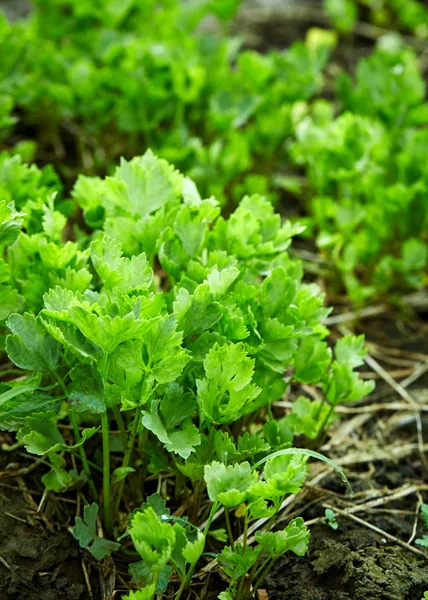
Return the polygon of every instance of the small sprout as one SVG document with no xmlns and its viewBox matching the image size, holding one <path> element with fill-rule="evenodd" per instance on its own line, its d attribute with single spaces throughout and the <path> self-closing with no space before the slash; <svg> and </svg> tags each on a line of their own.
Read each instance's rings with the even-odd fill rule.
<svg viewBox="0 0 428 600">
<path fill-rule="evenodd" d="M 333 510 L 328 508 L 326 509 L 325 510 L 325 515 L 324 520 L 327 525 L 334 530 L 338 529 L 339 525 L 337 521 L 336 516 Z"/>
</svg>

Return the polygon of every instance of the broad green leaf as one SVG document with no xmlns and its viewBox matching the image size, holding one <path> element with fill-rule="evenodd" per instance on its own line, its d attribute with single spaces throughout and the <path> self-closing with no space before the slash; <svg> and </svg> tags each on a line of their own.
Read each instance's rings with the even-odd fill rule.
<svg viewBox="0 0 428 600">
<path fill-rule="evenodd" d="M 334 351 L 337 362 L 342 365 L 347 365 L 352 369 L 361 366 L 364 362 L 364 358 L 368 351 L 364 348 L 365 336 L 361 335 L 357 337 L 349 335 L 350 336 L 345 336 L 337 341 L 335 347 Z"/>
<path fill-rule="evenodd" d="M 86 365 L 80 365 L 71 370 L 70 375 L 72 382 L 69 398 L 74 411 L 81 412 L 88 411 L 91 413 L 100 414 L 104 412 L 106 408 L 104 397 L 104 385 L 100 374 L 92 368 Z"/>
<path fill-rule="evenodd" d="M 205 283 L 198 286 L 192 296 L 185 288 L 180 288 L 176 296 L 173 307 L 178 320 L 178 329 L 182 331 L 185 338 L 198 334 L 210 328 L 219 321 L 222 315 L 222 310 L 220 304 L 214 300 L 214 297 L 210 290 L 209 283 Z"/>
<path fill-rule="evenodd" d="M 50 371 L 54 370 L 58 361 L 61 350 L 60 344 L 50 336 L 39 319 L 27 312 L 23 315 L 15 314 L 10 315 L 7 321 L 7 325 L 13 334 L 6 337 L 6 349 L 11 360 L 20 368 L 35 371 Z"/>
<path fill-rule="evenodd" d="M 153 581 L 153 574 L 143 560 L 130 564 L 128 569 L 129 573 L 132 577 L 132 583 L 137 585 L 140 588 L 151 585 Z M 173 572 L 173 568 L 167 565 L 167 566 L 163 568 L 159 574 L 156 589 L 159 593 L 164 593 L 167 588 Z"/>
<path fill-rule="evenodd" d="M 374 381 L 364 381 L 359 378 L 358 373 L 354 372 L 349 366 L 333 361 L 331 371 L 328 379 L 323 387 L 327 399 L 331 405 L 335 406 L 340 403 L 360 400 L 372 392 L 375 386 Z"/>
<path fill-rule="evenodd" d="M 286 273 L 283 268 L 277 267 L 264 280 L 261 287 L 261 303 L 263 307 L 263 311 L 267 318 L 275 316 L 289 306 L 294 300 L 297 290 L 297 281 L 293 281 Z"/>
<path fill-rule="evenodd" d="M 64 440 L 56 424 L 50 419 L 44 420 L 36 419 L 28 419 L 23 427 L 19 431 L 17 435 L 18 439 L 24 443 L 26 450 L 30 453 L 38 455 L 43 455 L 51 451 L 56 451 L 66 445 Z"/>
<path fill-rule="evenodd" d="M 297 493 L 301 488 L 305 481 L 307 476 L 307 469 L 306 464 L 308 460 L 308 456 L 297 453 L 292 455 L 286 455 L 278 456 L 267 461 L 263 472 L 266 488 L 264 497 L 268 499 L 283 496 L 287 494 Z M 252 493 L 258 494 L 259 490 L 263 488 L 263 482 L 257 482 L 252 489 Z"/>
<path fill-rule="evenodd" d="M 203 552 L 205 544 L 205 537 L 202 531 L 198 531 L 197 538 L 194 542 L 188 541 L 185 547 L 182 552 L 183 556 L 188 563 L 192 566 L 196 565 Z"/>
<path fill-rule="evenodd" d="M 190 392 L 184 393 L 183 388 L 174 382 L 169 384 L 160 404 L 160 413 L 167 429 L 172 429 L 177 426 L 188 417 L 192 417 L 195 413 L 197 407 L 196 400 Z"/>
<path fill-rule="evenodd" d="M 143 157 L 136 157 L 129 162 L 122 158 L 119 166 L 116 170 L 114 176 L 106 178 L 105 185 L 105 195 L 117 206 L 134 215 L 145 216 L 166 205 L 175 201 L 177 185 L 181 186 L 181 176 L 177 173 L 164 161 L 155 157 L 151 151 L 147 151 Z"/>
<path fill-rule="evenodd" d="M 150 330 L 148 330 L 144 338 L 145 351 L 148 357 L 147 362 L 147 369 L 159 383 L 168 383 L 175 380 L 180 374 L 189 360 L 187 353 L 182 347 L 183 334 L 176 331 L 177 327 L 177 320 L 172 314 L 159 319 Z"/>
<path fill-rule="evenodd" d="M 36 391 L 25 391 L 19 388 L 33 387 L 32 386 L 20 386 L 7 391 L 0 402 L 0 429 L 12 431 L 19 429 L 24 423 L 27 418 L 39 415 L 50 415 L 58 413 L 60 406 L 60 399 L 42 392 Z M 12 392 L 16 392 L 11 395 Z"/>
<path fill-rule="evenodd" d="M 143 416 L 142 421 L 143 425 L 153 433 L 165 446 L 168 451 L 178 454 L 183 458 L 187 459 L 190 455 L 201 442 L 201 439 L 198 428 L 193 424 L 189 418 L 185 418 L 180 424 L 180 427 L 168 430 L 163 422 L 159 413 L 159 400 L 152 400 L 150 411 L 142 411 Z"/>
<path fill-rule="evenodd" d="M 219 270 L 215 268 L 207 275 L 207 279 L 211 292 L 215 295 L 221 296 L 227 291 L 237 278 L 240 273 L 239 269 L 233 266 Z"/>
<path fill-rule="evenodd" d="M 73 321 L 78 328 L 87 339 L 93 342 L 103 350 L 106 354 L 110 354 L 122 343 L 133 338 L 140 339 L 151 329 L 154 320 L 143 320 L 136 318 L 133 312 L 131 312 L 122 317 L 111 317 L 107 315 L 100 316 L 87 310 L 80 306 L 75 306 L 71 308 L 71 316 Z"/>
<path fill-rule="evenodd" d="M 154 583 L 148 585 L 143 588 L 136 591 L 130 591 L 127 595 L 122 597 L 122 600 L 153 600 L 155 596 L 156 590 L 156 584 Z"/>
<path fill-rule="evenodd" d="M 93 242 L 91 246 L 91 259 L 95 269 L 101 278 L 106 289 L 114 291 L 119 289 L 125 291 L 131 290 L 141 292 L 150 288 L 153 280 L 153 273 L 144 253 L 129 259 L 122 256 L 122 251 L 119 243 L 110 238 L 104 237 Z"/>
<path fill-rule="evenodd" d="M 197 206 L 183 205 L 178 212 L 174 224 L 174 228 L 180 239 L 187 254 L 191 257 L 195 256 L 200 250 L 206 234 L 208 230 L 208 226 L 219 214 L 220 208 L 215 200 L 210 199 L 200 202 Z"/>
<path fill-rule="evenodd" d="M 66 462 L 64 458 L 57 454 L 50 454 L 49 459 L 51 464 L 51 468 L 49 472 L 42 476 L 42 481 L 46 488 L 55 492 L 65 491 L 73 481 L 72 476 L 65 470 Z"/>
<path fill-rule="evenodd" d="M 309 336 L 304 339 L 300 345 L 295 355 L 295 372 L 297 380 L 303 383 L 317 383 L 323 380 L 331 361 L 331 352 L 326 343 L 315 337 Z"/>
<path fill-rule="evenodd" d="M 18 236 L 24 221 L 24 213 L 16 212 L 14 202 L 8 203 L 2 197 L 0 200 L 0 248 L 2 248 L 13 243 Z"/>
</svg>

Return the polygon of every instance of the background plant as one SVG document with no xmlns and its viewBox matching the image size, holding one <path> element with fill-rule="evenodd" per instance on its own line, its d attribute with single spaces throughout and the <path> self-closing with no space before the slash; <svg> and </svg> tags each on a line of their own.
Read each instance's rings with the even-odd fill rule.
<svg viewBox="0 0 428 600">
<path fill-rule="evenodd" d="M 126 2 L 119 11 L 115 3 L 106 0 L 96 6 L 86 1 L 37 1 L 31 16 L 10 26 L 3 18 L 0 30 L 0 52 L 8 56 L 1 66 L 0 101 L 5 144 L 28 158 L 33 154 L 42 162 L 53 161 L 70 188 L 79 172 L 91 175 L 111 173 L 120 155 L 129 159 L 150 147 L 192 177 L 205 198 L 212 194 L 231 211 L 249 188 L 275 202 L 284 200 L 284 211 L 306 211 L 309 234 L 314 233 L 328 262 L 327 287 L 332 297 L 345 290 L 356 305 L 426 285 L 427 199 L 425 167 L 427 110 L 425 85 L 415 53 L 404 47 L 397 36 L 382 37 L 372 56 L 359 62 L 355 77 L 339 74 L 334 92 L 330 75 L 326 90 L 324 72 L 338 36 L 332 31 L 309 30 L 304 43 L 299 41 L 285 51 L 271 50 L 263 54 L 243 48 L 239 40 L 228 35 L 229 23 L 240 3 L 235 0 L 228 2 Z M 418 3 L 364 2 L 376 15 L 384 15 L 385 25 L 397 14 L 408 29 L 424 8 Z M 324 5 L 339 32 L 352 32 L 357 23 L 357 3 L 333 0 Z M 99 227 L 104 216 L 95 192 L 81 194 L 76 187 L 76 199 L 81 204 L 90 227 Z M 207 28 L 206 16 L 215 17 L 217 28 Z M 67 215 L 70 205 L 57 209 Z"/>
</svg>

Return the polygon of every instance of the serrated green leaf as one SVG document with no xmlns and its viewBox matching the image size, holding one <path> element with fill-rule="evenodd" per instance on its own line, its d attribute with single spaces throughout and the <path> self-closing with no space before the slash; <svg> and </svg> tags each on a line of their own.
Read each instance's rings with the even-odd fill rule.
<svg viewBox="0 0 428 600">
<path fill-rule="evenodd" d="M 291 551 L 299 556 L 303 556 L 307 551 L 309 540 L 309 531 L 305 525 L 302 518 L 300 517 L 291 521 L 283 531 L 271 532 L 256 532 L 256 541 L 272 558 L 276 560 L 286 552 Z"/>
<path fill-rule="evenodd" d="M 368 351 L 364 348 L 365 336 L 361 335 L 357 337 L 349 335 L 350 336 L 345 336 L 337 341 L 335 347 L 334 351 L 337 362 L 342 365 L 346 365 L 353 369 L 364 364 L 364 358 Z"/>
<path fill-rule="evenodd" d="M 259 558 L 261 551 L 261 547 L 252 548 L 251 546 L 247 546 L 244 551 L 242 544 L 236 544 L 233 550 L 228 546 L 224 547 L 221 553 L 217 555 L 217 560 L 224 570 L 226 574 L 230 579 L 232 584 L 245 575 L 250 572 L 252 567 Z"/>
<path fill-rule="evenodd" d="M 178 292 L 173 306 L 174 312 L 178 319 L 178 329 L 183 332 L 185 338 L 198 334 L 210 328 L 219 321 L 222 315 L 222 310 L 220 304 L 214 300 L 214 297 L 210 290 L 209 284 L 205 283 L 198 286 L 192 296 L 185 288 L 181 288 Z"/>
<path fill-rule="evenodd" d="M 159 518 L 150 505 L 144 512 L 138 512 L 132 520 L 131 527 L 131 537 L 137 551 L 153 573 L 159 573 L 166 565 L 170 559 L 175 541 L 175 534 L 173 528 L 170 524 L 161 522 Z"/>
<path fill-rule="evenodd" d="M 20 368 L 35 371 L 50 371 L 54 370 L 58 361 L 61 350 L 60 344 L 50 336 L 39 319 L 27 312 L 23 315 L 15 314 L 10 315 L 7 321 L 7 325 L 13 334 L 6 337 L 6 349 L 11 360 Z"/>
<path fill-rule="evenodd" d="M 218 462 L 214 462 L 210 465 L 206 465 L 204 469 L 204 477 L 207 487 L 209 497 L 212 502 L 219 501 L 226 507 L 231 507 L 236 506 L 244 501 L 251 486 L 257 480 L 257 474 L 252 472 L 250 464 L 247 462 L 227 466 Z"/>
<path fill-rule="evenodd" d="M 13 388 L 5 393 L 7 400 L 3 400 L 0 405 L 0 429 L 5 429 L 13 431 L 21 427 L 27 418 L 39 415 L 50 415 L 58 413 L 60 406 L 60 400 L 45 393 L 36 391 L 30 392 L 26 392 L 22 390 L 10 396 L 11 392 L 15 392 L 19 388 Z"/>
<path fill-rule="evenodd" d="M 97 371 L 86 365 L 79 365 L 70 371 L 70 375 L 72 382 L 69 398 L 74 411 L 81 412 L 87 411 L 94 414 L 100 414 L 104 412 L 106 408 L 104 397 L 104 385 L 101 377 Z"/>
<path fill-rule="evenodd" d="M 261 391 L 255 384 L 251 383 L 254 372 L 254 360 L 248 357 L 243 344 L 226 344 L 222 346 L 215 344 L 204 359 L 205 378 L 197 381 L 198 397 L 202 410 L 207 419 L 216 423 L 226 423 L 235 421 L 242 415 L 245 405 L 255 399 Z"/>
<path fill-rule="evenodd" d="M 188 541 L 182 552 L 184 559 L 192 566 L 196 565 L 203 552 L 205 544 L 205 537 L 202 531 L 198 531 L 196 540 L 192 542 Z"/>
<path fill-rule="evenodd" d="M 312 336 L 305 338 L 300 345 L 295 355 L 295 372 L 297 380 L 303 383 L 317 383 L 323 379 L 331 361 L 331 352 L 326 343 Z"/>
</svg>

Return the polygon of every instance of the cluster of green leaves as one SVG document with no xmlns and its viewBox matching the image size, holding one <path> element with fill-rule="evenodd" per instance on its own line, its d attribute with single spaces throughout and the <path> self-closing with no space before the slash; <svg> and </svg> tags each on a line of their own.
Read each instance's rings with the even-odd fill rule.
<svg viewBox="0 0 428 600">
<path fill-rule="evenodd" d="M 294 519 L 283 530 L 271 531 L 274 519 L 285 496 L 299 491 L 305 480 L 307 458 L 297 453 L 292 456 L 278 456 L 267 461 L 262 474 L 246 461 L 229 465 L 217 461 L 205 466 L 204 477 L 212 507 L 204 531 L 182 518 L 173 517 L 158 494 L 151 495 L 140 509 L 133 513 L 129 521 L 129 533 L 142 560 L 131 565 L 130 572 L 143 591 L 151 600 L 157 592 L 164 592 L 170 578 L 174 573 L 181 579 L 181 586 L 176 597 L 180 598 L 182 592 L 188 584 L 207 543 L 208 535 L 219 541 L 229 541 L 230 545 L 225 546 L 217 556 L 217 560 L 229 582 L 229 588 L 218 596 L 222 600 L 232 600 L 236 598 L 250 598 L 278 558 L 290 550 L 299 556 L 306 554 L 309 540 L 309 532 L 302 518 Z M 270 524 L 264 532 L 257 532 L 255 546 L 248 545 L 248 530 L 251 522 L 260 518 L 270 519 Z M 229 510 L 234 509 L 235 517 L 244 521 L 244 531 L 241 542 L 236 543 L 231 529 Z M 221 506 L 225 512 L 228 532 L 223 529 L 210 531 L 214 515 Z"/>
<path fill-rule="evenodd" d="M 95 3 L 90 0 L 36 0 L 34 9 L 27 20 L 10 25 L 0 17 L 0 53 L 8 57 L 0 67 L 0 122 L 5 121 L 6 133 L 17 119 L 16 129 L 24 136 L 30 126 L 41 153 L 52 156 L 66 176 L 71 174 L 61 163 L 65 156 L 62 139 L 67 136 L 67 152 L 74 147 L 78 169 L 91 173 L 103 171 L 121 156 L 131 157 L 150 147 L 188 173 L 205 195 L 214 194 L 222 204 L 226 194 L 240 200 L 243 187 L 274 194 L 284 182 L 270 178 L 270 172 L 278 172 L 285 157 L 284 140 L 290 135 L 299 105 L 321 90 L 323 79 L 321 73 L 332 43 L 331 36 L 324 36 L 322 43 L 298 42 L 285 52 L 273 51 L 263 55 L 250 51 L 239 51 L 239 41 L 221 34 L 241 0 L 198 0 L 191 2 L 179 0 L 129 0 L 120 4 L 114 0 L 105 0 Z M 212 33 L 199 26 L 206 15 L 215 15 L 220 32 Z"/>
<path fill-rule="evenodd" d="M 64 240 L 68 217 L 74 212 L 74 202 L 61 199 L 62 186 L 58 177 L 50 166 L 40 170 L 36 166 L 23 163 L 19 155 L 10 155 L 3 152 L 0 156 L 0 245 L 1 251 L 0 264 L 2 299 L 0 314 L 0 322 L 4 321 L 10 312 L 15 312 L 23 310 L 38 311 L 43 305 L 43 294 L 55 285 L 82 292 L 89 286 L 92 276 L 86 267 L 89 254 L 88 250 L 81 250 L 79 243 Z"/>
<path fill-rule="evenodd" d="M 428 38 L 428 11 L 425 4 L 418 0 L 324 0 L 324 6 L 331 23 L 343 34 L 351 33 L 354 29 L 360 12 L 369 10 L 370 19 L 374 25 L 393 30 L 397 29 L 406 33 L 411 33 L 420 38 Z"/>
<path fill-rule="evenodd" d="M 263 516 L 273 518 L 286 494 L 297 492 L 306 477 L 305 459 L 293 450 L 268 461 L 271 452 L 287 451 L 298 433 L 319 444 L 339 403 L 358 400 L 371 391 L 372 385 L 359 379 L 356 369 L 364 359 L 363 338 L 346 337 L 338 341 L 332 353 L 325 340 L 328 331 L 321 323 L 328 313 L 317 285 L 302 283 L 302 265 L 286 253 L 293 236 L 302 231 L 301 225 L 282 222 L 269 201 L 260 195 L 246 196 L 228 218 L 222 216 L 215 198 L 202 199 L 194 183 L 151 152 L 121 163 L 113 175 L 104 179 L 81 177 L 72 193 L 94 231 L 90 237 L 76 230 L 77 242 L 63 241 L 66 219 L 61 201 L 55 202 L 49 185 L 44 193 L 43 173 L 18 163 L 23 177 L 35 174 L 34 207 L 26 192 L 19 204 L 22 213 L 5 203 L 2 230 L 7 247 L 3 260 L 12 278 L 5 284 L 22 304 L 2 307 L 7 329 L 6 348 L 10 360 L 20 369 L 18 378 L 0 383 L 0 428 L 15 432 L 27 451 L 43 457 L 50 470 L 42 477 L 47 488 L 58 492 L 87 483 L 94 501 L 98 500 L 97 472 L 102 471 L 103 525 L 109 538 L 116 532 L 124 493 L 135 504 L 155 477 L 167 477 L 174 483 L 176 499 L 190 499 L 193 521 L 201 522 L 207 492 L 212 516 L 223 505 L 229 531 L 229 545 L 219 552 L 218 560 L 231 583 L 227 598 L 246 597 L 248 585 L 256 585 L 276 558 L 289 549 L 302 554 L 307 546 L 307 532 L 300 520 L 294 521 L 282 532 L 266 532 L 257 536 L 256 546 L 238 545 L 229 526 L 228 509 L 237 507 L 236 517 L 247 523 Z M 202 534 L 190 525 L 172 520 L 165 523 L 152 506 L 131 517 L 130 535 L 144 562 L 144 572 L 157 575 L 147 583 L 151 595 L 172 567 L 182 581 L 182 590 L 189 584 L 210 527 Z M 73 533 L 97 559 L 119 549 L 118 542 L 104 540 L 96 531 L 97 505 L 88 506 Z M 318 386 L 321 400 L 300 397 L 289 416 L 277 421 L 271 407 L 292 383 Z M 83 471 L 70 470 L 68 454 L 78 457 Z M 14 278 L 18 255 L 21 272 L 29 276 Z M 253 568 L 252 584 L 243 574 Z M 267 460 L 263 473 L 256 461 Z M 62 426 L 68 418 L 74 432 Z M 95 441 L 101 435 L 102 453 Z"/>
<path fill-rule="evenodd" d="M 383 37 L 372 56 L 359 62 L 354 80 L 344 73 L 338 77 L 334 101 L 313 100 L 324 93 L 323 72 L 336 39 L 336 33 L 314 29 L 285 51 L 271 50 L 264 54 L 241 48 L 238 40 L 227 36 L 228 22 L 240 4 L 239 0 L 213 1 L 152 0 L 148 2 L 104 0 L 95 4 L 89 0 L 35 0 L 35 7 L 28 19 L 11 25 L 0 17 L 0 53 L 7 57 L 0 66 L 0 121 L 4 141 L 13 130 L 13 140 L 24 138 L 30 130 L 38 155 L 51 156 L 63 176 L 73 183 L 77 173 L 96 174 L 110 172 L 119 156 L 130 158 L 149 147 L 193 178 L 204 197 L 215 196 L 221 205 L 236 206 L 248 188 L 274 201 L 289 193 L 298 198 L 308 214 L 309 233 L 316 232 L 319 246 L 329 260 L 329 280 L 333 294 L 345 289 L 355 304 L 394 292 L 417 289 L 426 283 L 428 214 L 426 153 L 428 112 L 424 82 L 415 54 L 402 46 L 395 36 Z M 132 212 L 132 198 L 123 215 L 120 190 L 112 191 L 110 183 L 90 179 L 91 191 L 82 176 L 74 194 L 92 228 L 100 228 L 105 221 L 106 231 L 114 237 Z M 377 14 L 396 13 L 408 29 L 422 31 L 426 10 L 417 1 L 363 0 Z M 359 11 L 355 0 L 326 0 L 325 9 L 339 31 L 352 31 Z M 67 268 L 79 273 L 86 267 L 80 256 L 60 256 L 58 279 L 64 279 Z M 129 178 L 137 167 L 122 166 L 117 171 L 123 179 Z M 209 29 L 205 19 L 209 15 L 217 17 L 217 31 Z M 38 253 L 36 240 L 18 260 Z M 99 199 L 104 187 L 108 187 L 109 206 Z M 304 168 L 304 186 L 294 167 Z M 17 150 L 28 155 L 29 147 L 21 145 Z M 19 272 L 16 277 L 24 281 L 27 274 Z"/>
<path fill-rule="evenodd" d="M 371 57 L 360 61 L 354 81 L 347 75 L 342 75 L 337 82 L 338 95 L 342 105 L 342 113 L 335 117 L 331 104 L 323 101 L 315 103 L 311 113 L 299 123 L 296 129 L 297 140 L 292 150 L 296 163 L 305 165 L 311 188 L 308 203 L 313 214 L 310 230 L 318 233 L 317 243 L 338 270 L 352 300 L 361 303 L 376 295 L 385 295 L 390 291 L 419 288 L 426 283 L 428 220 L 428 172 L 425 158 L 428 145 L 428 104 L 424 102 L 425 88 L 414 53 L 392 40 L 383 40 Z"/>
</svg>

